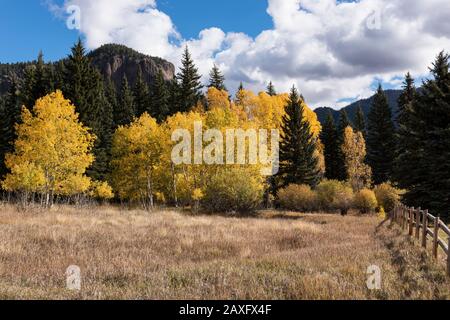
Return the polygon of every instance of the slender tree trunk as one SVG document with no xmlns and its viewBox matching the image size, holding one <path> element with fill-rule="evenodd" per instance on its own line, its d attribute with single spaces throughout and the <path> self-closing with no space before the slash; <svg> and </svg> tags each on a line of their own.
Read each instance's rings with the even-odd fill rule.
<svg viewBox="0 0 450 320">
<path fill-rule="evenodd" d="M 147 173 L 147 195 L 149 203 L 149 207 L 150 211 L 153 211 L 154 207 L 153 191 L 153 187 L 151 170 L 148 170 Z"/>
<path fill-rule="evenodd" d="M 172 161 L 171 167 L 172 173 L 173 191 L 173 196 L 175 207 L 178 208 L 177 188 L 177 185 L 175 171 L 175 166 L 173 162 Z"/>
</svg>

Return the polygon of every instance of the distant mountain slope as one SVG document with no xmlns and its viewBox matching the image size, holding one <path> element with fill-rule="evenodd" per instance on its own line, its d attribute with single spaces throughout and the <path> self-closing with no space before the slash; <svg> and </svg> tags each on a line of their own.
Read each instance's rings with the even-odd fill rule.
<svg viewBox="0 0 450 320">
<path fill-rule="evenodd" d="M 159 71 L 161 69 L 166 80 L 173 80 L 175 72 L 175 67 L 172 63 L 160 58 L 148 56 L 122 45 L 112 44 L 106 44 L 88 54 L 91 59 L 94 66 L 106 77 L 111 77 L 118 88 L 125 74 L 132 85 L 135 81 L 138 68 L 141 67 L 144 78 L 149 84 L 153 82 Z M 13 64 L 0 64 L 0 95 L 4 94 L 9 88 L 11 82 L 11 78 L 15 76 L 19 79 L 23 78 L 24 69 L 29 65 L 35 62 L 24 62 Z"/>
<path fill-rule="evenodd" d="M 357 101 L 344 108 L 346 111 L 351 121 L 354 121 L 357 110 L 359 106 L 361 106 L 366 117 L 368 116 L 374 97 L 374 96 L 370 97 L 370 98 Z M 398 99 L 402 91 L 403 90 L 386 90 L 385 92 L 387 96 L 390 107 L 391 105 L 393 116 L 394 120 L 398 111 Z M 331 111 L 336 122 L 339 118 L 339 112 L 331 108 L 325 107 L 317 108 L 315 111 L 318 116 L 319 121 L 324 124 L 328 115 L 329 111 Z"/>
<path fill-rule="evenodd" d="M 89 56 L 92 60 L 93 65 L 106 77 L 111 77 L 118 88 L 125 74 L 131 84 L 135 82 L 139 66 L 143 73 L 144 78 L 148 83 L 152 83 L 161 69 L 165 79 L 168 81 L 174 79 L 175 69 L 173 64 L 161 58 L 147 56 L 123 45 L 107 44 L 91 52 Z"/>
</svg>

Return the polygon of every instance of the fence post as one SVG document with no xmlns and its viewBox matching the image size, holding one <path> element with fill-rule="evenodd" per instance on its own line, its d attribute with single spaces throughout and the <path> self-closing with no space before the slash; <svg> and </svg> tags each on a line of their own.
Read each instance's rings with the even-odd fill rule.
<svg viewBox="0 0 450 320">
<path fill-rule="evenodd" d="M 403 226 L 404 231 L 407 227 L 408 217 L 408 213 L 407 208 L 403 206 L 402 209 Z"/>
<path fill-rule="evenodd" d="M 447 260 L 447 276 L 449 276 L 450 278 L 450 236 L 448 240 L 448 245 Z"/>
<path fill-rule="evenodd" d="M 439 224 L 440 218 L 439 216 L 435 218 L 434 224 L 434 228 L 433 247 L 433 255 L 435 259 L 438 259 L 438 248 L 439 230 Z"/>
<path fill-rule="evenodd" d="M 410 208 L 412 209 L 409 209 L 409 236 L 412 237 L 413 235 L 413 230 L 414 214 L 414 208 Z"/>
<path fill-rule="evenodd" d="M 428 226 L 428 210 L 424 211 L 423 212 L 423 222 L 422 239 L 422 247 L 427 248 L 427 244 Z"/>
<path fill-rule="evenodd" d="M 420 240 L 420 220 L 421 208 L 419 207 L 416 211 L 415 231 L 415 236 L 417 240 Z"/>
</svg>

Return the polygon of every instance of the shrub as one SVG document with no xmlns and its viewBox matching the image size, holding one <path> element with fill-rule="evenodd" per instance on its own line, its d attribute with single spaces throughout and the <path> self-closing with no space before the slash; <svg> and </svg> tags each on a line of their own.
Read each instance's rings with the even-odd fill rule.
<svg viewBox="0 0 450 320">
<path fill-rule="evenodd" d="M 94 181 L 91 184 L 89 195 L 94 198 L 96 199 L 109 200 L 115 197 L 112 189 L 106 182 Z"/>
<path fill-rule="evenodd" d="M 336 196 L 332 203 L 332 207 L 335 209 L 340 210 L 341 214 L 343 215 L 347 215 L 348 211 L 352 208 L 354 200 L 354 196 L 353 189 L 349 186 L 343 184 L 342 187 L 337 190 Z"/>
<path fill-rule="evenodd" d="M 356 208 L 360 210 L 361 213 L 369 213 L 375 211 L 378 205 L 377 200 L 375 194 L 372 190 L 366 189 L 364 189 L 360 191 L 355 195 L 354 203 Z"/>
<path fill-rule="evenodd" d="M 318 202 L 319 200 L 320 205 L 323 210 L 340 210 L 342 214 L 346 214 L 351 207 L 353 202 L 353 191 L 351 187 L 347 184 L 336 180 L 326 180 L 321 182 L 317 188 Z"/>
<path fill-rule="evenodd" d="M 213 176 L 206 186 L 202 204 L 204 208 L 212 212 L 231 212 L 248 213 L 258 208 L 262 202 L 264 191 L 264 185 L 262 177 L 252 170 L 243 168 L 241 169 L 228 169 L 219 172 Z"/>
<path fill-rule="evenodd" d="M 378 204 L 380 207 L 384 208 L 385 211 L 390 212 L 399 204 L 402 192 L 394 187 L 390 183 L 386 183 L 376 186 L 374 190 Z"/>
<path fill-rule="evenodd" d="M 318 210 L 318 198 L 316 192 L 312 190 L 310 186 L 306 185 L 297 185 L 293 184 L 279 191 L 277 195 L 280 204 L 282 208 L 289 210 L 298 211 L 305 211 L 309 212 Z"/>
</svg>

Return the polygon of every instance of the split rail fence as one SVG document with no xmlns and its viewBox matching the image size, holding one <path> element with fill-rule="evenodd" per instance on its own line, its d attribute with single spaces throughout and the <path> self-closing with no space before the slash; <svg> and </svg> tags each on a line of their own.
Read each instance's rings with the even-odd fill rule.
<svg viewBox="0 0 450 320">
<path fill-rule="evenodd" d="M 450 228 L 438 217 L 433 216 L 426 210 L 417 209 L 413 208 L 409 208 L 403 205 L 399 205 L 394 210 L 392 220 L 404 230 L 408 231 L 410 237 L 414 237 L 421 244 L 423 248 L 427 248 L 431 241 L 433 256 L 438 261 L 439 251 L 440 247 L 446 255 L 447 269 L 447 276 L 450 276 Z M 447 239 L 443 240 L 441 236 L 447 235 Z"/>
</svg>

